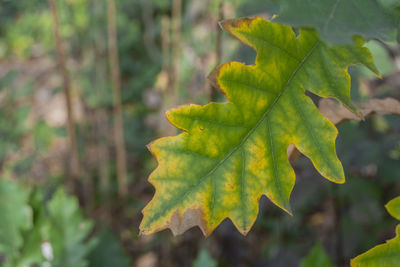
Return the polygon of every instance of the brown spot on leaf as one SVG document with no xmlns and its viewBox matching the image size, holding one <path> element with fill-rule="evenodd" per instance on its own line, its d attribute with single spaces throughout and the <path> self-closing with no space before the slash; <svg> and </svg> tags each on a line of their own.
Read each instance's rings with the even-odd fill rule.
<svg viewBox="0 0 400 267">
<path fill-rule="evenodd" d="M 231 28 L 238 28 L 249 27 L 249 26 L 254 20 L 255 19 L 247 18 L 242 18 L 240 19 L 228 19 L 221 22 L 220 21 L 220 26 L 224 29 L 229 32 L 231 32 Z"/>
<path fill-rule="evenodd" d="M 178 235 L 183 233 L 194 226 L 198 226 L 206 237 L 211 234 L 211 230 L 208 228 L 206 220 L 204 218 L 204 214 L 203 210 L 199 209 L 187 209 L 182 217 L 177 210 L 172 216 L 167 227 L 170 228 L 174 235 Z"/>
<path fill-rule="evenodd" d="M 220 70 L 223 66 L 222 64 L 214 69 L 213 70 L 207 77 L 211 85 L 211 86 L 220 91 L 223 92 L 223 91 L 220 87 L 218 80 L 219 74 L 220 74 Z"/>
<path fill-rule="evenodd" d="M 301 154 L 295 146 L 294 144 L 289 144 L 288 148 L 287 149 L 287 153 L 289 161 L 295 161 L 300 155 Z"/>
</svg>

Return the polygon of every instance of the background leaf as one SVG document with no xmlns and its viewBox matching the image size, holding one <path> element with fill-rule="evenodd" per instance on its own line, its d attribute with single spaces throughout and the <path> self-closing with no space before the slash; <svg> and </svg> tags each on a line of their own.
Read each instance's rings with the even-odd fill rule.
<svg viewBox="0 0 400 267">
<path fill-rule="evenodd" d="M 317 267 L 321 266 L 328 267 L 334 267 L 334 265 L 329 257 L 326 253 L 325 249 L 323 247 L 320 243 L 316 243 L 318 244 L 315 244 L 306 257 L 302 259 L 300 263 L 300 267 Z"/>
<path fill-rule="evenodd" d="M 89 266 L 96 267 L 106 267 L 110 266 L 127 267 L 131 266 L 130 259 L 126 256 L 120 243 L 118 239 L 113 235 L 111 231 L 107 230 L 103 230 L 102 232 L 97 235 L 97 244 L 93 249 L 88 256 Z"/>
<path fill-rule="evenodd" d="M 59 189 L 48 203 L 48 208 L 50 216 L 46 226 L 46 234 L 53 251 L 54 256 L 54 260 L 51 262 L 52 266 L 74 266 L 79 267 L 88 265 L 87 264 L 86 256 L 92 247 L 84 243 L 84 242 L 92 228 L 92 223 L 84 219 L 80 209 L 76 198 L 68 196 L 63 189 Z"/>
<path fill-rule="evenodd" d="M 201 267 L 205 266 L 210 267 L 216 267 L 218 266 L 216 261 L 212 258 L 209 252 L 205 249 L 201 249 L 198 254 L 196 259 L 193 263 L 193 266 L 191 267 Z"/>
<path fill-rule="evenodd" d="M 16 183 L 0 178 L 0 252 L 4 253 L 8 256 L 9 260 L 13 260 L 13 258 L 18 256 L 18 250 L 23 244 L 23 239 L 21 231 L 30 229 L 32 226 L 32 212 L 27 202 L 28 202 L 29 191 L 20 186 Z"/>
<path fill-rule="evenodd" d="M 22 266 L 20 267 L 30 266 L 41 263 L 45 262 L 42 252 L 41 245 L 43 241 L 42 232 L 44 226 L 46 222 L 46 213 L 43 207 L 44 202 L 41 193 L 37 190 L 33 190 L 29 198 L 30 198 L 28 203 L 30 207 L 33 212 L 33 221 L 32 219 L 33 226 L 28 230 L 22 232 L 23 240 L 23 245 L 19 250 L 18 257 L 13 260 L 11 266 Z"/>
<path fill-rule="evenodd" d="M 355 35 L 360 35 L 367 38 L 372 38 L 389 39 L 391 32 L 395 29 L 394 24 L 384 13 L 380 5 L 374 0 L 348 0 L 344 1 L 338 0 L 321 0 L 317 1 L 307 0 L 302 1 L 292 0 L 279 0 L 275 1 L 280 5 L 280 11 L 276 21 L 298 27 L 307 26 L 317 29 L 323 39 L 333 44 L 344 43 L 351 43 Z"/>
<path fill-rule="evenodd" d="M 395 24 L 397 28 L 397 42 L 400 42 L 400 2 L 396 0 L 378 0 L 378 1 L 381 5 L 386 13 L 391 17 Z"/>
</svg>

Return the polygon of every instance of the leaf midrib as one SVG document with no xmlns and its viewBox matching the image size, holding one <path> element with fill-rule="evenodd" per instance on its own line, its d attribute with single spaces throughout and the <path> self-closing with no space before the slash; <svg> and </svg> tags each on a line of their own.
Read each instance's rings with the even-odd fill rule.
<svg viewBox="0 0 400 267">
<path fill-rule="evenodd" d="M 248 138 L 252 135 L 254 131 L 258 129 L 258 128 L 267 117 L 275 105 L 289 86 L 289 85 L 301 68 L 303 67 L 305 63 L 310 57 L 321 42 L 318 40 L 313 46 L 304 58 L 300 62 L 287 81 L 280 92 L 275 99 L 267 109 L 257 123 L 249 131 L 239 144 L 235 147 L 230 150 L 225 157 L 218 162 L 212 170 L 199 179 L 198 183 L 189 187 L 189 190 L 181 197 L 174 202 L 176 203 L 181 201 L 196 188 L 201 184 L 221 166 L 240 148 L 241 148 Z M 210 217 L 212 217 L 215 200 L 213 196 L 210 210 Z M 168 211 L 175 205 L 171 205 L 163 211 Z M 215 185 L 213 182 L 213 195 L 215 190 Z M 161 216 L 156 217 L 162 217 Z"/>
<path fill-rule="evenodd" d="M 242 147 L 243 145 L 247 140 L 258 128 L 263 122 L 267 117 L 275 105 L 279 100 L 283 94 L 287 89 L 289 85 L 298 72 L 304 65 L 304 64 L 312 54 L 320 43 L 320 41 L 317 41 L 307 54 L 292 73 L 287 82 L 286 82 L 278 96 L 277 96 L 273 102 L 267 109 L 264 113 L 260 120 L 258 121 L 254 127 L 250 129 L 246 136 L 242 139 L 241 143 L 235 147 L 228 153 L 226 157 L 221 160 L 210 172 L 201 178 L 200 179 L 198 184 L 197 185 L 201 184 L 203 180 L 215 172 L 219 167 L 225 163 L 225 161 L 229 159 L 231 155 L 235 153 L 238 149 Z M 212 208 L 214 204 L 212 203 Z"/>
</svg>

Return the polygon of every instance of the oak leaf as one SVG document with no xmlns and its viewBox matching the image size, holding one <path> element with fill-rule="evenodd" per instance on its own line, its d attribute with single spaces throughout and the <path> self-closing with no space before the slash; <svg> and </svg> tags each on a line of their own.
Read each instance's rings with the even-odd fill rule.
<svg viewBox="0 0 400 267">
<path fill-rule="evenodd" d="M 302 29 L 297 37 L 291 27 L 272 23 L 261 18 L 245 19 L 223 21 L 222 27 L 237 38 L 257 51 L 256 64 L 251 66 L 236 62 L 230 62 L 215 69 L 210 75 L 210 80 L 224 92 L 229 102 L 223 103 L 211 103 L 205 106 L 191 105 L 183 106 L 166 112 L 168 120 L 183 132 L 177 136 L 161 138 L 150 144 L 149 148 L 160 164 L 148 179 L 156 189 L 154 197 L 144 209 L 140 230 L 142 234 L 149 234 L 168 228 L 175 234 L 179 234 L 194 226 L 198 225 L 205 235 L 209 235 L 225 218 L 229 218 L 242 234 L 246 234 L 255 222 L 258 211 L 258 203 L 262 195 L 266 195 L 274 204 L 291 214 L 289 199 L 295 182 L 295 175 L 287 157 L 287 147 L 292 143 L 305 155 L 311 159 L 318 172 L 330 181 L 342 184 L 345 180 L 342 166 L 336 155 L 335 146 L 337 130 L 333 124 L 321 114 L 309 97 L 304 94 L 306 89 L 322 97 L 333 97 L 358 114 L 357 108 L 350 101 L 350 77 L 347 71 L 348 66 L 361 63 L 377 74 L 371 54 L 360 41 L 350 46 L 329 47 L 318 39 L 316 32 Z"/>
</svg>

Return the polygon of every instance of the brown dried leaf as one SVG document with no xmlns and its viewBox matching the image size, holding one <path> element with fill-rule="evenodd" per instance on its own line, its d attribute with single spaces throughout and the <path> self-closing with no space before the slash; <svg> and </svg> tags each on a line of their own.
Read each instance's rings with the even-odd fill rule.
<svg viewBox="0 0 400 267">
<path fill-rule="evenodd" d="M 360 106 L 360 112 L 363 117 L 358 117 L 353 113 L 343 106 L 338 104 L 339 103 L 332 99 L 321 99 L 319 103 L 319 109 L 322 114 L 335 124 L 339 124 L 351 120 L 361 121 L 365 117 L 375 114 L 386 115 L 390 114 L 395 115 L 400 115 L 400 103 L 398 100 L 391 98 L 387 98 L 385 99 L 372 99 L 365 103 Z"/>
</svg>

